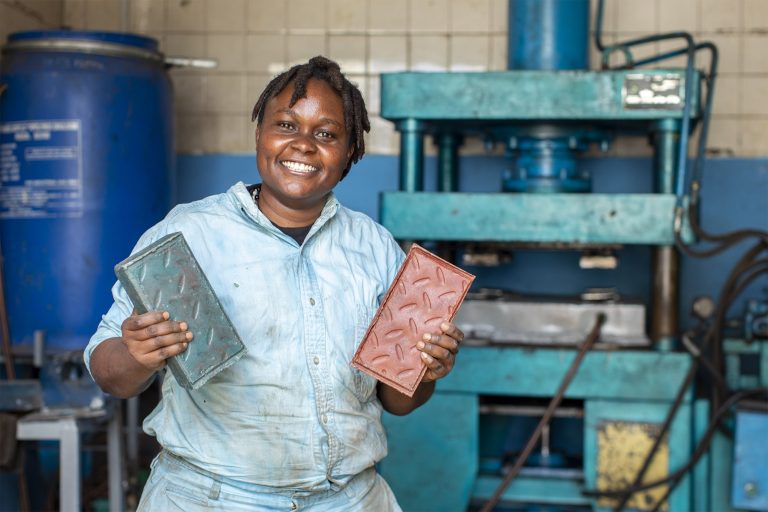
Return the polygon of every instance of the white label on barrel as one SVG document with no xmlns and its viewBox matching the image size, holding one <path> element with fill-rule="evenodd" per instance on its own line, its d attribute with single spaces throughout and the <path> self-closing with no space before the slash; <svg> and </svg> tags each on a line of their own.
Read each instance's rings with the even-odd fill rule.
<svg viewBox="0 0 768 512">
<path fill-rule="evenodd" d="M 80 120 L 35 120 L 0 123 L 0 218 L 36 218 L 81 217 L 83 212 L 82 147 L 82 136 Z"/>
</svg>

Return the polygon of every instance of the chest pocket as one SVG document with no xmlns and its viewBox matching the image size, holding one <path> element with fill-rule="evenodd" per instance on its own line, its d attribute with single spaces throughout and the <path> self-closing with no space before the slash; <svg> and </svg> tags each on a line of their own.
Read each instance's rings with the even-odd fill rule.
<svg viewBox="0 0 768 512">
<path fill-rule="evenodd" d="M 353 375 L 353 390 L 358 399 L 364 403 L 373 399 L 375 395 L 377 380 L 354 367 L 350 367 Z M 355 347 L 359 346 L 365 335 L 376 310 L 362 305 L 358 304 L 356 308 L 355 339 Z"/>
</svg>

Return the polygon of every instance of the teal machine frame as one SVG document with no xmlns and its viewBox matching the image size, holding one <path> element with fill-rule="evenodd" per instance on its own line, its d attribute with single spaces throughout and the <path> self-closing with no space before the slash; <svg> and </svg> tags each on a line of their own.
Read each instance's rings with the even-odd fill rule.
<svg viewBox="0 0 768 512">
<path fill-rule="evenodd" d="M 511 71 L 491 73 L 388 73 L 381 77 L 382 117 L 394 122 L 401 135 L 400 192 L 381 194 L 380 221 L 400 240 L 574 244 L 578 247 L 625 244 L 655 245 L 656 259 L 667 264 L 655 265 L 657 296 L 668 302 L 657 307 L 678 308 L 675 300 L 662 291 L 674 286 L 676 259 L 674 248 L 674 214 L 678 198 L 673 194 L 684 109 L 628 106 L 626 97 L 636 80 L 651 83 L 672 79 L 682 100 L 686 91 L 684 69 L 660 69 L 644 71 Z M 385 423 L 390 439 L 390 453 L 380 466 L 405 510 L 466 510 L 471 503 L 488 499 L 504 475 L 482 472 L 481 396 L 550 397 L 577 352 L 570 348 L 466 346 L 453 373 L 439 385 L 434 397 L 421 409 L 404 418 L 386 416 Z M 608 126 L 622 133 L 654 133 L 656 194 L 493 193 L 473 194 L 458 193 L 458 141 L 467 134 L 511 133 L 534 122 L 553 125 L 579 121 L 587 134 Z M 610 510 L 581 494 L 585 488 L 597 489 L 600 431 L 607 425 L 652 425 L 661 423 L 690 366 L 690 356 L 669 351 L 676 326 L 660 327 L 653 337 L 657 350 L 596 351 L 587 355 L 565 398 L 583 402 L 583 436 L 584 458 L 582 472 L 556 471 L 522 474 L 503 494 L 504 501 L 554 507 L 581 506 Z M 707 403 L 695 401 L 688 395 L 668 434 L 668 470 L 686 463 L 708 414 Z M 673 491 L 669 501 L 672 510 L 708 510 L 711 502 L 708 492 L 695 493 L 692 479 L 706 480 L 705 461 Z M 423 192 L 424 136 L 434 136 L 438 146 L 439 192 Z M 696 71 L 689 91 L 691 104 L 698 106 L 700 76 Z M 692 108 L 691 119 L 698 117 L 699 108 Z"/>
<path fill-rule="evenodd" d="M 696 398 L 688 376 L 693 364 L 690 354 L 678 351 L 679 257 L 675 244 L 694 242 L 693 230 L 686 224 L 688 139 L 696 122 L 701 124 L 698 154 L 691 181 L 692 200 L 697 194 L 716 69 L 717 49 L 710 43 L 696 44 L 690 34 L 680 32 L 643 37 L 605 48 L 600 41 L 603 0 L 596 6 L 595 42 L 603 57 L 603 70 L 590 72 L 587 64 L 588 0 L 510 0 L 509 71 L 478 73 L 390 73 L 381 75 L 381 116 L 393 122 L 400 133 L 400 191 L 381 195 L 380 220 L 398 239 L 424 241 L 459 249 L 482 245 L 500 250 L 529 247 L 600 251 L 630 244 L 652 247 L 651 291 L 646 346 L 600 344 L 586 354 L 549 426 L 542 431 L 541 448 L 503 492 L 500 485 L 533 425 L 523 420 L 542 416 L 546 402 L 556 399 L 560 383 L 579 354 L 574 346 L 518 339 L 516 344 L 468 338 L 453 372 L 438 384 L 434 397 L 424 406 L 406 417 L 384 416 L 391 452 L 379 465 L 405 511 L 472 511 L 502 492 L 497 510 L 655 510 L 686 511 L 693 510 L 762 510 L 768 502 L 767 451 L 760 435 L 768 425 L 768 414 L 737 412 L 735 442 L 717 433 L 707 451 L 679 480 L 669 496 L 665 485 L 636 492 L 620 501 L 603 493 L 665 478 L 688 465 L 695 448 L 710 432 L 710 401 Z M 652 138 L 654 193 L 592 194 L 589 176 L 578 169 L 578 156 L 592 144 L 606 145 L 613 136 L 644 135 Z M 768 343 L 753 341 L 753 331 L 764 337 L 768 304 L 751 304 L 745 339 L 725 339 L 725 376 L 731 390 L 768 385 Z M 502 193 L 459 193 L 459 145 L 467 135 L 504 145 L 512 159 L 502 181 Z M 424 138 L 433 137 L 437 150 L 438 192 L 424 192 Z M 672 39 L 686 41 L 683 48 L 633 62 L 631 46 Z M 567 443 L 580 445 L 579 456 L 559 459 L 548 448 L 556 427 Z M 645 69 L 638 66 L 686 54 L 686 68 Z M 694 51 L 708 49 L 712 59 L 706 76 L 692 67 Z M 613 54 L 624 55 L 625 65 L 612 69 L 608 64 Z M 679 407 L 665 433 L 661 427 L 677 403 Z M 644 478 L 637 483 L 639 467 L 648 462 Z M 655 457 L 645 460 L 657 438 Z"/>
</svg>

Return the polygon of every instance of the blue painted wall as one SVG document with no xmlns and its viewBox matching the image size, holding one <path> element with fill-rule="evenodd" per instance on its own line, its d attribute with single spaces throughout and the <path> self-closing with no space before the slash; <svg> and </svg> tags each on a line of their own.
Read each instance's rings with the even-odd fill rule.
<svg viewBox="0 0 768 512">
<path fill-rule="evenodd" d="M 616 270 L 579 270 L 578 265 L 579 254 L 569 251 L 521 251 L 516 253 L 512 264 L 502 267 L 469 269 L 478 275 L 477 285 L 505 288 L 527 293 L 576 294 L 589 287 L 616 287 L 622 294 L 647 301 L 650 294 L 650 249 L 646 247 L 627 247 L 619 251 L 620 264 Z M 768 159 L 728 159 L 710 159 L 704 168 L 701 210 L 702 225 L 710 232 L 717 233 L 748 227 L 768 230 Z M 178 160 L 177 199 L 182 203 L 223 191 L 239 179 L 249 184 L 259 180 L 254 155 L 209 155 L 199 156 L 181 155 Z M 337 187 L 336 193 L 343 204 L 377 219 L 379 192 L 398 190 L 398 159 L 394 156 L 366 156 Z M 592 171 L 594 192 L 652 192 L 652 162 L 646 158 L 594 158 L 581 161 L 583 168 Z M 682 261 L 681 292 L 681 317 L 685 323 L 692 299 L 700 295 L 716 296 L 728 272 L 748 246 L 743 244 L 715 257 L 703 260 L 684 257 Z M 501 187 L 501 174 L 506 164 L 504 157 L 461 157 L 460 190 L 468 192 L 499 192 Z M 425 182 L 427 190 L 434 190 L 436 181 L 436 158 L 428 158 L 425 167 Z M 745 292 L 744 297 L 759 297 L 768 284 L 768 278 L 762 277 Z M 737 314 L 743 306 L 738 302 L 732 310 Z"/>
</svg>

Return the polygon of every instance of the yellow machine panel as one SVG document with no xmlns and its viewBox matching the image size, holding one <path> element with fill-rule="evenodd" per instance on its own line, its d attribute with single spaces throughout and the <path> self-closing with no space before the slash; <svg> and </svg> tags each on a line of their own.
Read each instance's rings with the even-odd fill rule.
<svg viewBox="0 0 768 512">
<path fill-rule="evenodd" d="M 603 491 L 626 488 L 631 485 L 660 431 L 660 425 L 653 423 L 611 421 L 601 423 L 597 430 L 597 489 Z M 666 435 L 644 476 L 643 483 L 657 480 L 666 477 L 669 471 L 669 445 Z M 656 503 L 667 493 L 667 486 L 659 486 L 643 492 L 635 493 L 627 503 L 625 508 L 640 510 L 653 510 Z M 598 503 L 600 507 L 613 508 L 619 503 L 610 498 L 601 498 Z M 666 501 L 660 510 L 668 511 L 668 505 Z"/>
</svg>

